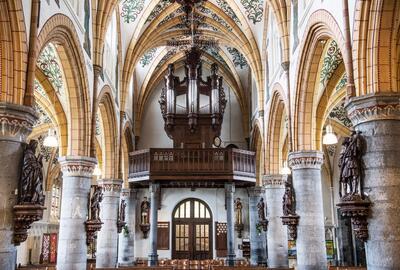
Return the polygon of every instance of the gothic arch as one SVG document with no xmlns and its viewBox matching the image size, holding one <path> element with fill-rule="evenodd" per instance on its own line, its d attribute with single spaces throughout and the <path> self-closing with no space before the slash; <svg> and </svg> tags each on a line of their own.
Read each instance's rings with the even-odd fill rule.
<svg viewBox="0 0 400 270">
<path fill-rule="evenodd" d="M 21 0 L 0 0 L 0 84 L 0 101 L 17 104 L 23 104 L 23 102 L 25 91 L 28 47 L 27 47 L 26 30 L 22 4 Z"/>
<path fill-rule="evenodd" d="M 253 130 L 251 139 L 251 143 L 250 150 L 254 151 L 256 154 L 255 158 L 256 172 L 256 185 L 262 185 L 262 177 L 264 174 L 264 162 L 265 162 L 264 158 L 263 147 L 262 126 L 258 119 L 257 119 L 254 125 L 253 126 Z"/>
<path fill-rule="evenodd" d="M 103 126 L 104 145 L 103 146 L 103 170 L 102 177 L 108 179 L 116 179 L 118 176 L 118 151 L 117 147 L 119 139 L 118 134 L 118 128 L 117 119 L 110 87 L 107 85 L 101 89 L 98 99 L 98 113 L 102 120 Z"/>
<path fill-rule="evenodd" d="M 68 124 L 68 148 L 67 155 L 89 156 L 90 132 L 90 99 L 85 62 L 81 45 L 73 23 L 67 16 L 60 14 L 56 14 L 46 21 L 39 34 L 37 42 L 36 59 L 44 47 L 50 42 L 57 44 L 57 51 L 61 62 L 67 85 L 66 92 L 68 103 L 67 113 L 69 121 Z"/>
<path fill-rule="evenodd" d="M 329 39 L 334 39 L 344 58 L 348 57 L 343 36 L 337 23 L 332 15 L 328 12 L 324 10 L 318 10 L 310 16 L 306 29 L 305 34 L 300 47 L 300 58 L 296 72 L 296 82 L 294 86 L 295 91 L 292 111 L 294 112 L 292 121 L 293 139 L 293 151 L 304 150 L 318 150 L 320 147 L 316 141 L 317 126 L 314 120 L 318 99 L 316 83 L 319 77 L 320 69 L 320 61 L 324 51 L 325 45 Z"/>
</svg>

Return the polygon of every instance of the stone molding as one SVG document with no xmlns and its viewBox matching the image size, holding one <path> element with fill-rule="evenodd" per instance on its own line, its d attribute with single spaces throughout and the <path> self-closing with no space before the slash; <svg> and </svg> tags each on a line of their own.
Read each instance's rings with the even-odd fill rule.
<svg viewBox="0 0 400 270">
<path fill-rule="evenodd" d="M 77 156 L 64 156 L 58 158 L 63 174 L 63 176 L 76 177 L 85 177 L 90 178 L 92 177 L 94 168 L 97 163 L 96 159 L 91 157 Z"/>
<path fill-rule="evenodd" d="M 118 193 L 118 196 L 121 192 L 122 188 L 123 180 L 119 179 L 101 179 L 97 181 L 100 187 L 101 186 L 103 189 L 104 196 L 107 193 L 114 193 L 114 192 Z"/>
<path fill-rule="evenodd" d="M 382 94 L 376 95 L 368 95 L 357 97 L 352 98 L 345 106 L 346 110 L 347 110 L 349 119 L 351 120 L 354 126 L 367 122 L 371 121 L 388 120 L 400 120 L 400 94 Z"/>
<path fill-rule="evenodd" d="M 26 142 L 27 138 L 32 131 L 33 126 L 36 120 L 37 120 L 37 116 L 33 108 L 21 105 L 14 104 L 2 102 L 0 102 L 0 140 L 8 140 L 20 142 Z"/>
<path fill-rule="evenodd" d="M 285 188 L 286 175 L 276 174 L 274 175 L 263 175 L 262 182 L 263 180 L 263 185 L 266 189 L 269 188 Z"/>
<path fill-rule="evenodd" d="M 249 188 L 248 189 L 249 197 L 260 197 L 264 195 L 265 193 L 265 188 L 261 186 L 257 186 Z"/>
<path fill-rule="evenodd" d="M 321 165 L 323 164 L 324 159 L 323 152 L 310 150 L 309 151 L 305 151 L 291 152 L 289 155 L 289 167 L 293 169 L 293 170 L 300 169 L 321 169 Z"/>
</svg>

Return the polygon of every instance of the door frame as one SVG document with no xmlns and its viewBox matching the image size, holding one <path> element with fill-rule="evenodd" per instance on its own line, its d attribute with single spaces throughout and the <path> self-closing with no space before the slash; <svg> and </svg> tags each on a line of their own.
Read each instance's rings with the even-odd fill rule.
<svg viewBox="0 0 400 270">
<path fill-rule="evenodd" d="M 188 199 L 181 200 L 174 208 L 172 212 L 172 245 L 171 258 L 176 260 L 179 251 L 176 251 L 176 225 L 181 224 L 185 224 L 189 225 L 189 256 L 193 256 L 195 253 L 195 245 L 194 241 L 195 237 L 194 232 L 196 224 L 205 224 L 209 226 L 209 231 L 208 235 L 209 243 L 208 259 L 213 259 L 214 248 L 213 229 L 213 214 L 208 204 L 204 201 L 200 199 L 196 198 L 186 198 Z M 210 215 L 210 218 L 194 218 L 194 202 L 197 201 L 201 204 L 205 206 L 208 211 Z M 186 203 L 186 202 L 190 201 L 190 218 L 175 218 L 175 214 L 182 204 Z M 190 242 L 193 241 L 193 243 Z"/>
</svg>

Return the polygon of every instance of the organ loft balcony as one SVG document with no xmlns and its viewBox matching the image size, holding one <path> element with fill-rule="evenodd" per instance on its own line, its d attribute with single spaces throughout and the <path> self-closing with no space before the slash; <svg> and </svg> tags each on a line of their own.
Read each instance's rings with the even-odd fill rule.
<svg viewBox="0 0 400 270">
<path fill-rule="evenodd" d="M 256 178 L 255 159 L 255 153 L 247 150 L 219 148 L 221 129 L 226 103 L 223 85 L 223 77 L 219 76 L 217 64 L 211 64 L 211 74 L 204 80 L 202 76 L 202 62 L 201 57 L 202 51 L 193 45 L 186 53 L 185 70 L 186 75 L 183 80 L 174 75 L 174 64 L 169 64 L 167 73 L 165 77 L 165 85 L 162 90 L 159 102 L 162 116 L 164 120 L 164 129 L 168 137 L 172 139 L 174 148 L 153 148 L 131 152 L 129 158 L 129 178 L 130 182 L 137 185 L 146 184 L 150 181 L 158 181 L 167 186 L 177 186 L 210 187 L 223 186 L 225 182 L 233 182 L 239 186 L 253 186 Z"/>
</svg>

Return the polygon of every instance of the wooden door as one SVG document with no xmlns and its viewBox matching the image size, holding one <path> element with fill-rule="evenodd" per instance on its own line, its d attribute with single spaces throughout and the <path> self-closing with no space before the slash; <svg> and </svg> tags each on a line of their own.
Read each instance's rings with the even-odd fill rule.
<svg viewBox="0 0 400 270">
<path fill-rule="evenodd" d="M 195 260 L 212 259 L 213 255 L 212 250 L 212 221 L 211 212 L 208 206 L 202 201 L 195 199 L 187 199 L 178 204 L 173 213 L 173 248 L 172 255 L 173 259 L 188 259 Z"/>
</svg>

